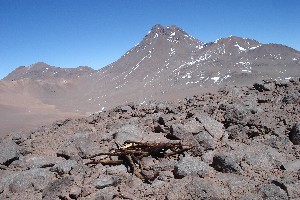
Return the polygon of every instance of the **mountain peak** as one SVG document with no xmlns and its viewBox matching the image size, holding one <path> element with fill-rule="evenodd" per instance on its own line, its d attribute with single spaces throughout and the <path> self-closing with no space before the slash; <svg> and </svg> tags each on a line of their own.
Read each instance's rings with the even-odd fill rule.
<svg viewBox="0 0 300 200">
<path fill-rule="evenodd" d="M 169 36 L 173 36 L 177 34 L 175 33 L 179 34 L 182 34 L 188 36 L 188 34 L 183 30 L 175 25 L 167 26 L 162 26 L 161 24 L 157 24 L 152 27 L 150 32 L 148 33 L 151 34 L 155 34 Z"/>
<path fill-rule="evenodd" d="M 151 29 L 151 31 L 156 31 L 160 29 L 164 29 L 164 25 L 163 27 L 161 24 L 158 24 L 154 25 Z"/>
<path fill-rule="evenodd" d="M 182 42 L 187 44 L 190 45 L 194 44 L 200 46 L 204 44 L 203 42 L 191 36 L 186 32 L 182 29 L 178 27 L 175 25 L 167 26 L 163 26 L 160 24 L 155 24 L 151 29 L 139 45 L 151 44 L 152 43 L 158 39 L 160 40 L 162 39 L 169 42 L 174 43 L 180 43 Z"/>
<path fill-rule="evenodd" d="M 28 65 L 28 69 L 40 69 L 51 66 L 49 65 L 44 62 L 38 62 L 33 64 L 29 66 Z"/>
<path fill-rule="evenodd" d="M 47 63 L 40 61 L 33 64 L 34 65 L 48 65 L 49 66 Z"/>
<path fill-rule="evenodd" d="M 188 52 L 192 53 L 193 49 L 201 49 L 204 43 L 201 41 L 191 36 L 183 30 L 175 25 L 168 26 L 164 26 L 160 24 L 155 24 L 151 29 L 145 36 L 142 41 L 137 44 L 124 55 L 121 57 L 127 57 L 135 54 L 133 53 L 137 53 L 146 52 L 142 55 L 146 56 L 154 50 L 156 51 L 160 49 L 161 51 L 165 52 L 166 49 L 174 51 L 175 49 L 179 49 L 186 54 Z"/>
</svg>

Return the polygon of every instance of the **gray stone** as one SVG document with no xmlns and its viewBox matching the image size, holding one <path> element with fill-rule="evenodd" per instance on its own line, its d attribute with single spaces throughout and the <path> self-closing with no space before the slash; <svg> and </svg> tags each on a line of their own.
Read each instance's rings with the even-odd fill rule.
<svg viewBox="0 0 300 200">
<path fill-rule="evenodd" d="M 168 182 L 172 179 L 174 179 L 174 173 L 171 171 L 161 171 L 160 170 L 159 175 L 156 180 L 160 180 L 166 182 Z"/>
<path fill-rule="evenodd" d="M 215 160 L 212 165 L 217 170 L 224 172 L 234 172 L 234 171 L 238 172 L 241 168 L 238 166 L 243 166 L 242 169 L 246 169 L 248 165 L 252 169 L 258 170 L 269 171 L 275 168 L 281 168 L 282 164 L 286 162 L 286 157 L 283 153 L 279 153 L 278 150 L 266 145 L 259 143 L 255 143 L 251 145 L 245 145 L 241 143 L 236 143 L 236 145 L 232 145 L 235 143 L 231 143 L 231 148 L 235 150 L 218 154 L 217 153 Z"/>
<path fill-rule="evenodd" d="M 232 86 L 227 85 L 223 86 L 217 91 L 225 95 L 230 96 L 241 96 L 242 93 L 241 93 L 240 89 L 235 86 Z"/>
<path fill-rule="evenodd" d="M 100 178 L 96 179 L 95 180 L 93 184 L 95 188 L 100 189 L 110 186 L 117 184 L 118 180 L 116 177 L 107 175 L 102 175 Z"/>
<path fill-rule="evenodd" d="M 111 141 L 113 138 L 113 134 L 108 132 L 97 132 L 97 133 L 90 135 L 90 139 L 93 139 L 99 141 Z"/>
<path fill-rule="evenodd" d="M 203 132 L 202 132 L 194 136 L 194 138 L 198 141 L 199 145 L 203 147 L 206 150 L 211 150 L 215 149 L 217 144 L 213 137 L 207 132 L 205 131 Z"/>
<path fill-rule="evenodd" d="M 51 200 L 61 198 L 59 199 L 64 199 L 69 196 L 70 187 L 73 185 L 73 180 L 69 177 L 64 177 L 64 178 L 52 181 L 47 186 L 43 191 L 42 194 L 43 199 L 46 200 Z"/>
<path fill-rule="evenodd" d="M 300 199 L 300 180 L 296 181 L 298 182 L 287 184 L 285 185 L 287 189 L 288 194 L 291 199 Z"/>
<path fill-rule="evenodd" d="M 142 131 L 138 126 L 129 124 L 125 124 L 127 125 L 124 125 L 119 129 L 115 135 L 115 141 L 119 144 L 121 145 L 125 143 L 124 142 L 128 140 L 131 141 L 141 141 L 143 139 L 142 136 Z"/>
<path fill-rule="evenodd" d="M 296 173 L 288 172 L 284 174 L 284 176 L 271 181 L 271 183 L 275 185 L 280 187 L 282 189 L 288 194 L 290 200 L 291 199 L 300 199 L 300 181 Z"/>
<path fill-rule="evenodd" d="M 224 128 L 223 124 L 217 121 L 209 116 L 207 115 L 209 114 L 202 113 L 198 113 L 200 114 L 196 114 L 196 118 L 204 127 L 204 128 L 213 138 L 217 140 L 221 139 L 224 134 Z"/>
<path fill-rule="evenodd" d="M 12 173 L 6 176 L 1 179 L 1 185 L 5 187 L 8 187 L 11 192 L 21 192 L 29 188 L 32 188 L 36 190 L 40 190 L 46 187 L 49 181 L 50 181 L 54 178 L 54 174 L 45 169 L 34 169 L 26 171 Z"/>
<path fill-rule="evenodd" d="M 229 137 L 230 139 L 234 139 L 238 141 L 243 141 L 244 139 L 244 141 L 248 139 L 247 131 L 248 133 L 249 131 L 249 127 L 238 124 L 239 125 L 232 125 L 227 128 L 226 131 L 228 131 Z"/>
<path fill-rule="evenodd" d="M 68 174 L 77 163 L 76 161 L 72 160 L 65 160 L 67 161 L 63 161 L 56 164 L 49 170 L 55 172 L 56 172 L 61 175 L 66 174 Z"/>
<path fill-rule="evenodd" d="M 121 109 L 122 112 L 131 112 L 132 110 L 132 108 L 130 106 L 126 105 L 127 106 L 122 106 Z"/>
<path fill-rule="evenodd" d="M 157 102 L 156 109 L 157 112 L 164 112 L 167 108 L 168 107 L 168 103 L 166 102 Z"/>
<path fill-rule="evenodd" d="M 118 165 L 116 166 L 112 166 L 107 168 L 107 171 L 106 171 L 108 175 L 121 175 L 128 174 L 127 172 L 127 168 L 123 165 Z"/>
<path fill-rule="evenodd" d="M 17 160 L 19 158 L 20 154 L 20 149 L 18 145 L 14 142 L 11 140 L 2 140 L 0 144 L 0 164 L 6 165 L 6 166 L 8 165 L 15 160 Z"/>
<path fill-rule="evenodd" d="M 238 199 L 240 200 L 263 200 L 263 198 L 257 194 L 249 193 L 247 193 L 243 195 L 244 196 Z"/>
<path fill-rule="evenodd" d="M 62 149 L 57 152 L 57 154 L 68 159 L 70 158 L 70 159 L 79 161 L 81 158 L 85 159 L 95 155 L 100 152 L 104 152 L 108 150 L 107 147 L 99 145 L 99 141 L 100 141 L 102 137 L 100 134 L 82 133 L 76 133 L 73 137 L 69 139 L 69 141 L 65 143 L 65 145 Z M 99 140 L 97 139 L 99 136 Z"/>
<path fill-rule="evenodd" d="M 288 197 L 285 191 L 280 188 L 280 187 L 273 184 L 266 184 L 268 185 L 264 185 L 260 190 L 260 194 L 262 195 L 263 199 L 268 200 L 283 200 L 288 199 Z"/>
<path fill-rule="evenodd" d="M 299 92 L 295 92 L 290 94 L 289 94 L 285 96 L 282 100 L 282 102 L 287 104 L 291 104 L 295 103 L 300 102 L 300 94 Z"/>
<path fill-rule="evenodd" d="M 90 195 L 89 195 L 88 199 L 93 200 L 109 200 L 114 199 L 114 196 L 117 196 L 118 192 L 114 190 L 109 187 L 107 187 L 102 189 L 101 189 L 95 193 L 94 193 Z"/>
<path fill-rule="evenodd" d="M 97 154 L 98 153 L 101 151 L 101 147 L 100 147 L 99 143 L 96 142 L 91 140 L 90 138 L 88 138 L 81 140 L 77 140 L 75 144 L 75 148 L 76 148 L 80 157 L 85 159 Z"/>
<path fill-rule="evenodd" d="M 216 180 L 220 181 L 225 185 L 227 186 L 231 193 L 231 196 L 235 199 L 241 195 L 239 194 L 244 194 L 249 192 L 250 191 L 256 191 L 256 185 L 257 183 L 249 178 L 238 174 L 230 173 L 218 173 L 215 178 Z"/>
<path fill-rule="evenodd" d="M 141 163 L 144 169 L 148 170 L 155 166 L 156 163 L 159 163 L 156 161 L 158 160 L 150 156 L 147 157 L 143 157 L 141 160 Z"/>
<path fill-rule="evenodd" d="M 242 171 L 241 167 L 239 166 L 233 158 L 227 155 L 221 153 L 214 156 L 212 166 L 218 171 L 224 172 L 227 173 L 233 172 L 238 173 Z"/>
<path fill-rule="evenodd" d="M 275 86 L 284 87 L 288 87 L 288 86 L 290 82 L 289 80 L 276 80 L 275 84 L 277 85 Z"/>
<path fill-rule="evenodd" d="M 209 150 L 207 151 L 203 154 L 202 155 L 201 157 L 204 162 L 208 163 L 212 163 L 214 155 L 216 154 L 216 151 Z"/>
<path fill-rule="evenodd" d="M 90 167 L 82 163 L 78 163 L 78 164 L 73 166 L 71 171 L 69 172 L 70 174 L 75 176 L 79 174 L 89 174 L 91 172 L 91 168 L 88 168 Z"/>
<path fill-rule="evenodd" d="M 246 106 L 240 103 L 235 103 L 231 105 L 229 105 L 227 106 L 225 112 L 224 119 L 225 117 L 225 122 L 229 124 L 242 124 L 242 125 L 246 124 L 245 120 L 250 113 Z"/>
<path fill-rule="evenodd" d="M 287 171 L 292 171 L 290 172 L 294 171 L 296 172 L 300 170 L 300 159 L 296 159 L 296 160 L 288 162 L 283 164 L 283 168 Z"/>
<path fill-rule="evenodd" d="M 82 191 L 80 187 L 76 186 L 72 186 L 70 189 L 69 195 L 71 199 L 77 199 L 80 195 Z"/>
<path fill-rule="evenodd" d="M 230 194 L 229 190 L 225 188 L 221 185 L 217 184 L 214 182 L 208 181 L 202 178 L 196 177 L 186 177 L 180 180 L 180 182 L 176 181 L 176 182 L 177 183 L 173 184 L 173 188 L 169 193 L 168 191 L 167 199 L 169 200 L 186 199 L 209 199 L 214 200 L 229 199 L 230 195 Z"/>
<path fill-rule="evenodd" d="M 285 132 L 285 127 L 279 127 L 281 128 L 277 128 L 271 132 L 271 134 L 277 136 L 277 137 L 282 136 L 284 136 Z"/>
<path fill-rule="evenodd" d="M 4 189 L 2 185 L 0 185 L 0 194 L 3 193 Z"/>
<path fill-rule="evenodd" d="M 10 134 L 10 137 L 12 141 L 13 141 L 17 144 L 19 144 L 23 142 L 29 138 L 30 138 L 30 133 L 28 132 L 18 131 L 20 132 L 15 132 Z"/>
<path fill-rule="evenodd" d="M 181 123 L 176 123 L 171 125 L 170 130 L 171 135 L 169 135 L 176 138 L 191 143 L 196 142 L 194 138 L 193 139 L 193 135 L 197 134 L 202 131 L 204 131 L 204 129 L 202 125 L 194 119 L 189 121 L 188 121 L 183 124 Z"/>
<path fill-rule="evenodd" d="M 178 178 L 182 178 L 189 175 L 197 175 L 200 177 L 207 177 L 212 170 L 210 166 L 209 168 L 209 165 L 205 163 L 198 158 L 187 156 L 186 157 L 182 157 L 175 166 L 174 169 L 174 176 Z"/>
<path fill-rule="evenodd" d="M 170 131 L 171 135 L 174 136 L 179 139 L 186 139 L 186 138 L 191 136 L 191 133 L 188 133 L 183 124 L 177 123 L 172 125 L 171 124 Z"/>
<path fill-rule="evenodd" d="M 188 132 L 194 134 L 196 134 L 200 132 L 200 131 L 204 131 L 204 127 L 197 121 L 194 119 L 193 119 L 189 121 L 184 123 L 184 129 Z"/>
<path fill-rule="evenodd" d="M 177 163 L 177 161 L 168 159 L 166 158 L 162 158 L 164 159 L 161 159 L 159 163 L 158 163 L 153 166 L 152 167 L 153 170 L 156 171 L 162 171 L 173 170 L 175 166 Z"/>
<path fill-rule="evenodd" d="M 300 123 L 298 123 L 294 125 L 290 133 L 289 132 L 289 137 L 291 141 L 294 145 L 300 145 Z"/>
<path fill-rule="evenodd" d="M 240 149 L 239 151 L 241 151 L 238 153 L 244 153 L 243 159 L 245 163 L 246 163 L 251 166 L 252 166 L 253 169 L 264 170 L 268 171 L 274 168 L 279 168 L 286 160 L 285 156 L 281 153 L 280 153 L 275 149 L 266 145 L 260 144 L 253 144 L 244 149 Z"/>
<path fill-rule="evenodd" d="M 60 157 L 48 156 L 39 156 L 29 155 L 31 156 L 27 156 L 21 157 L 20 161 L 15 164 L 19 164 L 22 167 L 24 167 L 28 169 L 40 168 L 51 167 L 58 163 L 63 161 L 64 159 Z"/>
</svg>

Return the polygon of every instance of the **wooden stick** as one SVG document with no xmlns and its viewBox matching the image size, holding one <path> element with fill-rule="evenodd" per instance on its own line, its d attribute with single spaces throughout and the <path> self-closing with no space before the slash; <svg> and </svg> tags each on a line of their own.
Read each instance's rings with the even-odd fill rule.
<svg viewBox="0 0 300 200">
<path fill-rule="evenodd" d="M 137 169 L 135 165 L 131 156 L 129 155 L 127 155 L 125 156 L 127 160 L 128 160 L 130 165 L 131 165 L 133 172 L 133 174 L 137 176 L 139 178 L 143 180 L 144 180 L 144 175 L 143 177 L 141 173 L 140 175 L 140 173 Z"/>
<path fill-rule="evenodd" d="M 124 161 L 122 160 L 94 160 L 92 161 L 91 161 L 87 163 L 86 164 L 86 165 L 91 164 L 98 164 L 100 163 L 104 165 L 118 165 L 123 164 Z"/>
</svg>

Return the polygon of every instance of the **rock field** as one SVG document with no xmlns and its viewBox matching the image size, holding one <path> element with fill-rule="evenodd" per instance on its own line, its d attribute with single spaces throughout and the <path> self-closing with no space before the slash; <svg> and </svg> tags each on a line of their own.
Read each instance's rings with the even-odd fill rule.
<svg viewBox="0 0 300 200">
<path fill-rule="evenodd" d="M 249 87 L 225 86 L 215 94 L 208 94 L 187 98 L 179 102 L 149 102 L 143 105 L 129 103 L 104 112 L 97 113 L 85 118 L 56 121 L 50 126 L 43 126 L 31 131 L 14 132 L 0 142 L 0 199 L 63 199 L 164 199 L 168 200 L 185 199 L 300 199 L 300 77 L 288 80 L 280 81 L 266 80 Z M 134 154 L 114 155 L 117 150 L 127 150 L 134 147 L 134 142 L 148 144 L 171 144 L 178 143 L 190 147 L 186 149 L 161 148 L 159 153 L 139 154 L 138 159 Z M 97 160 L 103 160 L 118 164 L 97 163 Z"/>
</svg>

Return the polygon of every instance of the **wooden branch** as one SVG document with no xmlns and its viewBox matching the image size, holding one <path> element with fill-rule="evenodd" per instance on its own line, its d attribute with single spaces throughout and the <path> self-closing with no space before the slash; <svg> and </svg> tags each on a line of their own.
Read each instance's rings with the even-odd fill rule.
<svg viewBox="0 0 300 200">
<path fill-rule="evenodd" d="M 91 161 L 87 163 L 86 164 L 86 165 L 91 164 L 98 164 L 100 163 L 104 165 L 119 165 L 124 163 L 124 161 L 122 160 L 94 160 L 92 161 Z"/>
<path fill-rule="evenodd" d="M 90 157 L 91 160 L 95 157 L 103 155 L 112 156 L 119 156 L 119 160 L 93 160 L 85 164 L 96 164 L 100 163 L 104 165 L 118 165 L 123 164 L 126 160 L 130 167 L 133 174 L 139 178 L 145 181 L 153 181 L 160 174 L 157 172 L 155 172 L 154 175 L 150 175 L 144 172 L 143 166 L 141 160 L 142 158 L 150 155 L 155 158 L 161 155 L 166 158 L 167 157 L 182 153 L 191 149 L 192 147 L 189 145 L 182 145 L 181 142 L 160 143 L 150 142 L 143 142 L 125 141 L 123 146 L 117 144 L 118 148 L 114 150 L 114 152 L 103 153 L 101 152 Z M 171 150 L 171 153 L 166 153 L 167 150 Z"/>
<path fill-rule="evenodd" d="M 132 158 L 130 155 L 127 155 L 125 156 L 127 160 L 128 160 L 130 165 L 131 165 L 133 171 L 132 172 L 134 175 L 143 180 L 144 180 L 144 177 L 139 171 L 136 167 Z"/>
<path fill-rule="evenodd" d="M 102 153 L 98 153 L 89 157 L 89 159 L 91 159 L 95 157 L 103 155 L 114 156 L 120 156 L 125 154 L 121 152 L 112 152 L 104 153 L 100 152 Z"/>
</svg>

